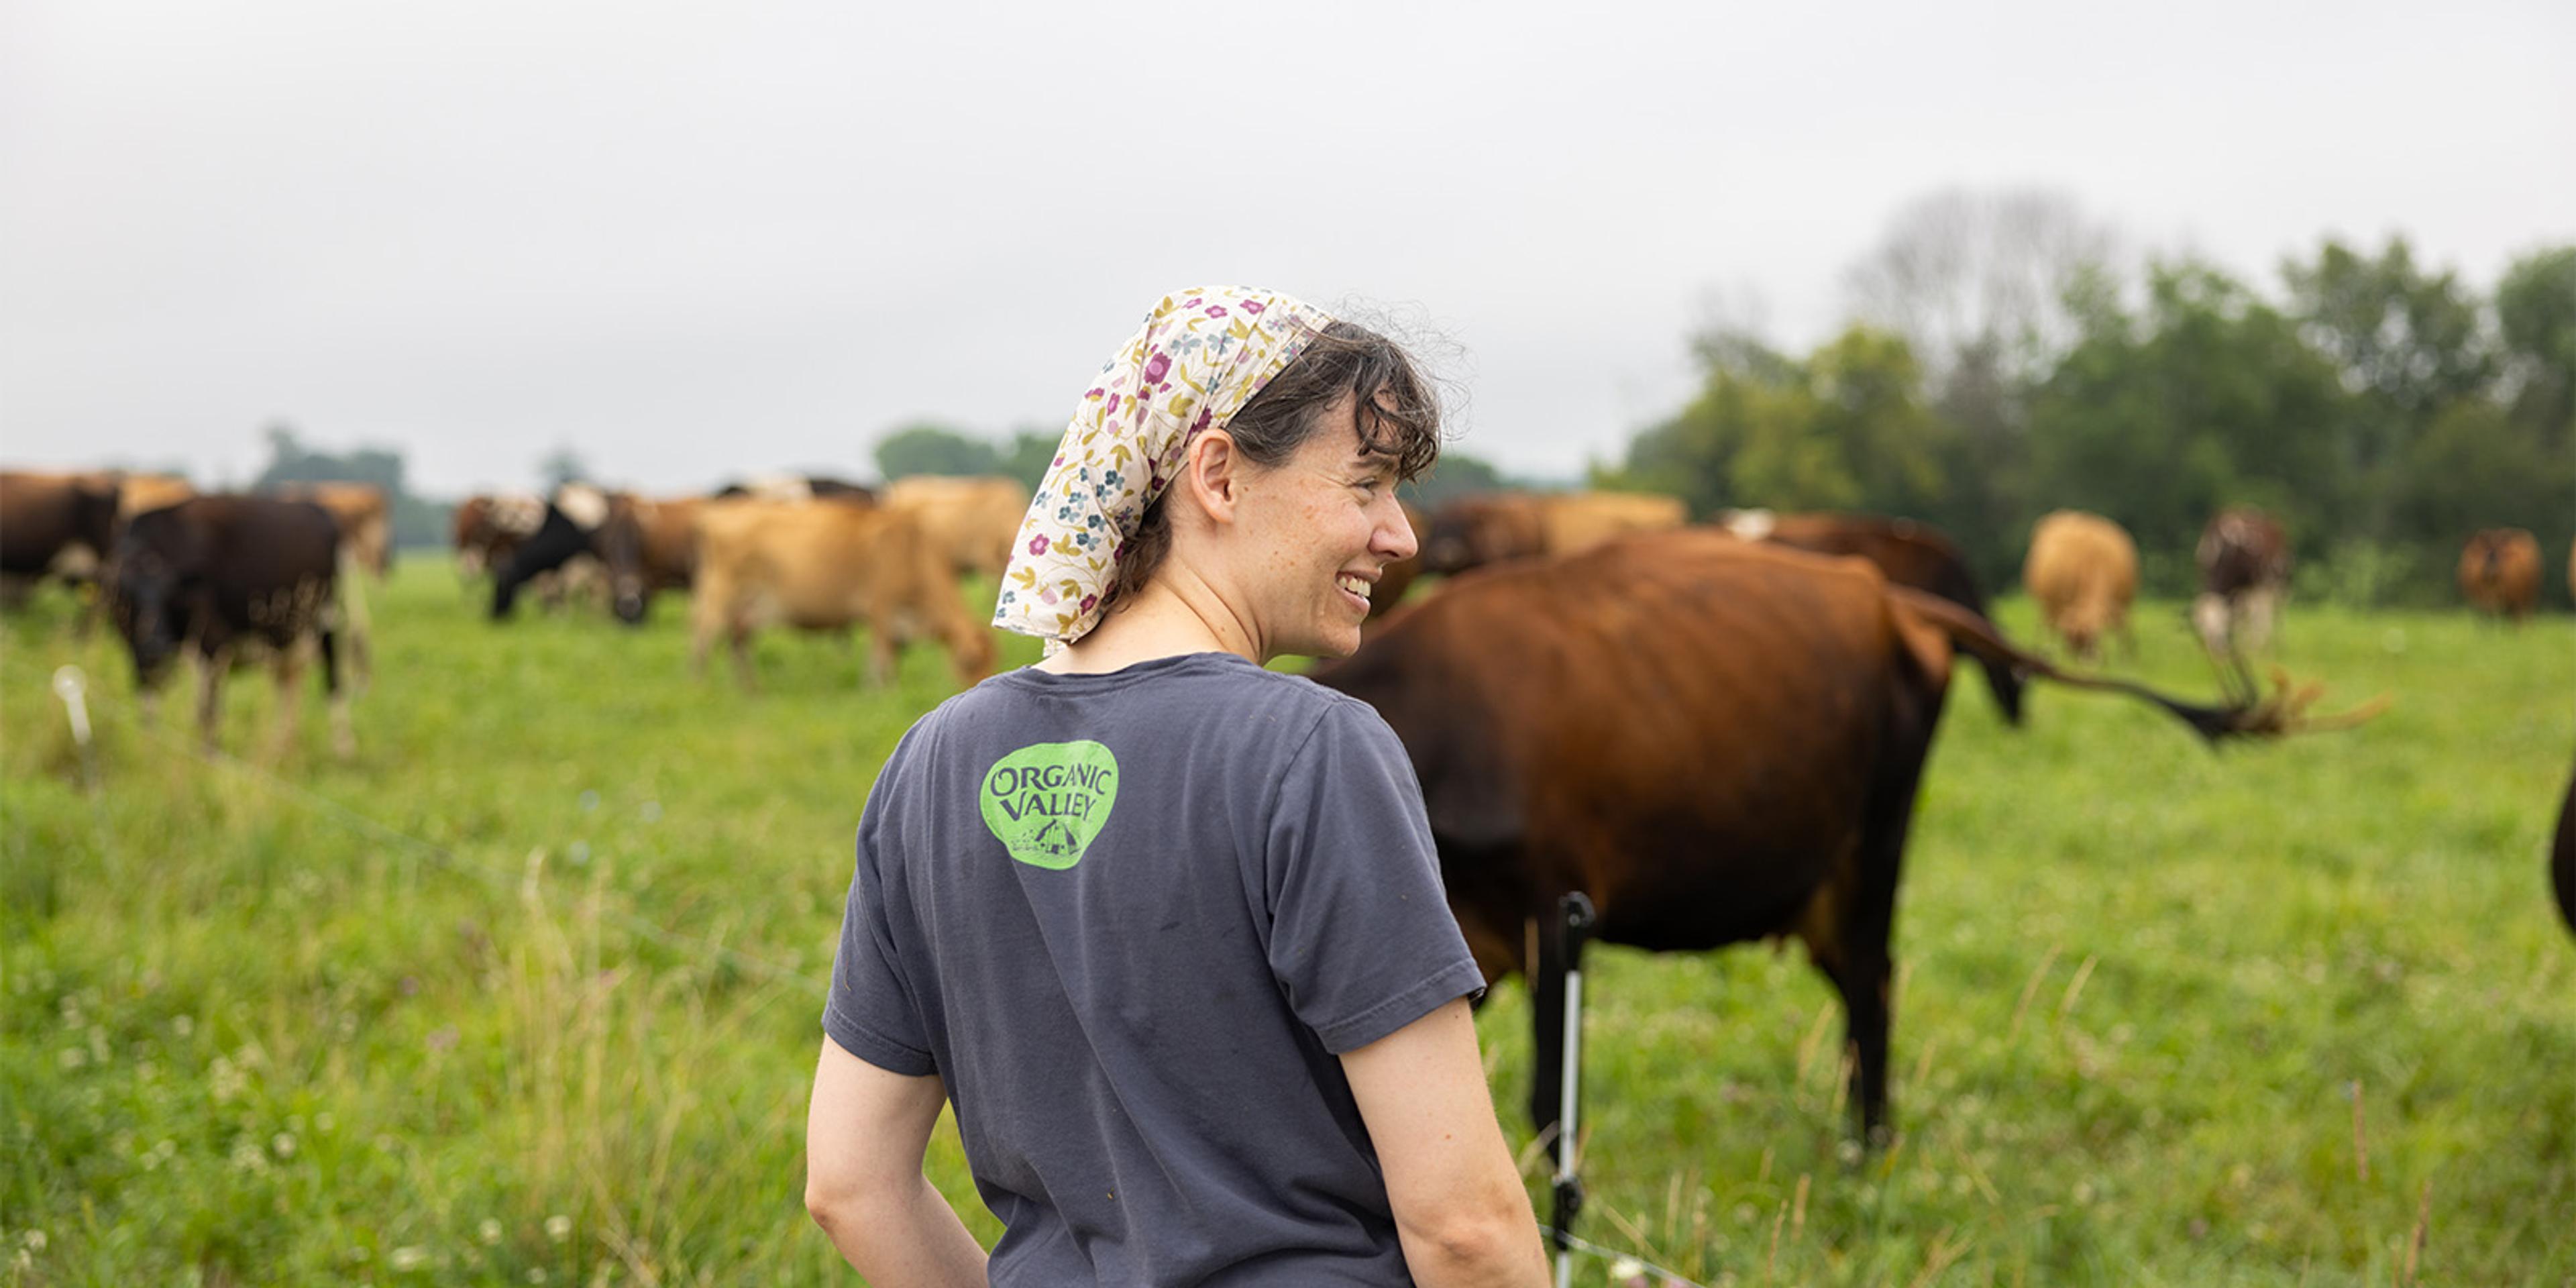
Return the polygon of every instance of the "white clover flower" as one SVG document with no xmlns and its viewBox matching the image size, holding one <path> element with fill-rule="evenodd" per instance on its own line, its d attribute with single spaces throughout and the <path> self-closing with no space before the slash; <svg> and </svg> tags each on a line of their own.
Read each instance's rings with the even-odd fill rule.
<svg viewBox="0 0 2576 1288">
<path fill-rule="evenodd" d="M 388 1269 L 398 1272 L 410 1271 L 426 1264 L 429 1259 L 428 1250 L 419 1246 L 396 1247 L 387 1257 Z"/>
<path fill-rule="evenodd" d="M 569 1238 L 572 1227 L 571 1219 L 565 1214 L 554 1214 L 546 1218 L 544 1228 L 549 1237 L 557 1242 L 562 1242 Z"/>
<path fill-rule="evenodd" d="M 487 1245 L 498 1244 L 503 1232 L 500 1222 L 491 1218 L 486 1218 L 479 1223 L 478 1231 L 481 1241 Z"/>
<path fill-rule="evenodd" d="M 296 1151 L 297 1144 L 295 1136 L 281 1131 L 272 1138 L 271 1147 L 278 1157 L 282 1159 L 292 1157 Z"/>
</svg>

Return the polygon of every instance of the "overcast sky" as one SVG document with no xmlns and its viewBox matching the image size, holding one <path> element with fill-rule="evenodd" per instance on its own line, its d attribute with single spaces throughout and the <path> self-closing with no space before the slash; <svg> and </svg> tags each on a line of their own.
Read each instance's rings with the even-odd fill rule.
<svg viewBox="0 0 2576 1288">
<path fill-rule="evenodd" d="M 1843 273 L 1907 200 L 1947 186 L 2060 188 L 2143 249 L 2190 248 L 2263 283 L 2322 236 L 2410 235 L 2422 256 L 2488 286 L 2513 255 L 2576 237 L 2576 11 L 2562 0 L 2408 4 L 1919 5 L 1223 4 L 1151 6 L 871 4 L 16 0 L 0 5 L 0 456 L 12 464 L 182 463 L 204 480 L 246 480 L 266 460 L 260 427 L 283 417 L 321 447 L 386 444 L 406 451 L 417 491 L 530 485 L 548 448 L 568 443 L 607 480 L 667 491 L 791 465 L 865 475 L 877 436 L 925 416 L 981 431 L 1061 424 L 1090 375 L 1164 289 L 1222 279 L 1417 310 L 1460 348 L 1468 449 L 1522 473 L 1571 474 L 1680 402 L 1692 384 L 1683 342 L 1714 290 L 1763 301 L 1776 339 L 1809 344 L 1844 317 Z"/>
</svg>

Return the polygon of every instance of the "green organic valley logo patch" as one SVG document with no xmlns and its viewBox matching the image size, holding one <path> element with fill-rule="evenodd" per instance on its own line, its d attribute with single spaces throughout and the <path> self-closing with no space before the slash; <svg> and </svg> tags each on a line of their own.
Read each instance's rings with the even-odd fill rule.
<svg viewBox="0 0 2576 1288">
<path fill-rule="evenodd" d="M 978 796 L 983 821 L 1016 860 L 1050 870 L 1066 870 L 1077 864 L 1112 812 L 1117 793 L 1119 769 L 1114 754 L 1096 741 L 1033 744 L 1005 755 L 988 770 Z"/>
</svg>

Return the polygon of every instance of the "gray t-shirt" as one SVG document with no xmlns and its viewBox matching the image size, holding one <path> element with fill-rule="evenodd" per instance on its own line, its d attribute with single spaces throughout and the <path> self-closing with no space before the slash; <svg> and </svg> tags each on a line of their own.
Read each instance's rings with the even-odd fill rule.
<svg viewBox="0 0 2576 1288">
<path fill-rule="evenodd" d="M 1399 741 L 1368 705 L 1226 653 L 1150 660 L 1109 674 L 1005 673 L 949 700 L 909 731 L 883 769 L 866 808 L 824 1029 L 852 1055 L 899 1074 L 943 1076 L 981 1197 L 1007 1227 L 990 1263 L 994 1284 L 1407 1284 L 1378 1161 L 1336 1057 L 1381 1038 L 1483 984 L 1445 901 L 1418 784 Z"/>
</svg>

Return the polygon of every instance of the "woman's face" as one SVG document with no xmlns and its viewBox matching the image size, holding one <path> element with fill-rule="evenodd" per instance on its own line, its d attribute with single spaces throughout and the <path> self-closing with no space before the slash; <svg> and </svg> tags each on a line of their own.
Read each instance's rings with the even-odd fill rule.
<svg viewBox="0 0 2576 1288">
<path fill-rule="evenodd" d="M 1388 563 L 1413 556 L 1417 542 L 1396 496 L 1395 460 L 1363 449 L 1354 412 L 1355 398 L 1347 396 L 1320 413 L 1320 424 L 1291 458 L 1274 469 L 1254 469 L 1238 504 L 1242 558 L 1234 571 L 1250 602 L 1245 603 L 1266 655 L 1346 656 L 1358 647 L 1375 584 Z"/>
</svg>

